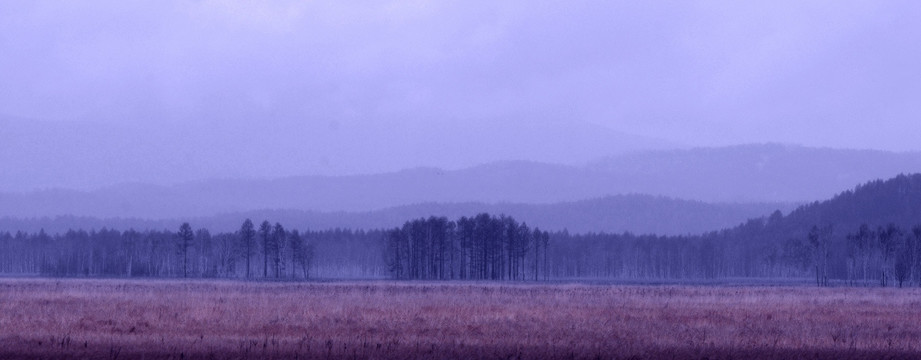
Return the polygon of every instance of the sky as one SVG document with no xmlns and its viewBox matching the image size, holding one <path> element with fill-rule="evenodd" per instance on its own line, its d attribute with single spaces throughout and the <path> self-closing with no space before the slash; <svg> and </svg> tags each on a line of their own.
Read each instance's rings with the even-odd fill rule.
<svg viewBox="0 0 921 360">
<path fill-rule="evenodd" d="M 704 146 L 775 142 L 827 147 L 921 151 L 921 22 L 921 1 L 407 1 L 98 1 L 86 2 L 50 1 L 0 1 L 0 115 L 25 121 L 95 122 L 127 129 L 186 129 L 211 134 L 219 145 L 265 133 L 294 137 L 347 129 L 375 129 L 370 137 L 430 139 L 464 127 L 523 126 L 536 123 L 584 129 L 587 125 L 657 143 Z M 368 155 L 376 151 L 358 143 L 345 151 Z M 379 170 L 355 163 L 347 171 Z M 271 145 L 272 134 L 256 137 Z"/>
</svg>

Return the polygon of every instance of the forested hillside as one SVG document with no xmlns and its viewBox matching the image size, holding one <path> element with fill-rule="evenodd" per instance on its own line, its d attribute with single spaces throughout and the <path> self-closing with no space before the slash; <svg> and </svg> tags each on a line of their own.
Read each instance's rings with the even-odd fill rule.
<svg viewBox="0 0 921 360">
<path fill-rule="evenodd" d="M 734 228 L 688 237 L 636 236 L 629 234 L 601 234 L 557 235 L 551 239 L 557 246 L 558 259 L 566 260 L 554 263 L 556 276 L 674 279 L 753 277 L 763 278 L 814 277 L 819 284 L 839 281 L 887 284 L 910 282 L 921 286 L 921 173 L 866 183 L 826 201 L 801 206 L 786 216 L 777 211 L 769 216 L 750 220 Z"/>
</svg>

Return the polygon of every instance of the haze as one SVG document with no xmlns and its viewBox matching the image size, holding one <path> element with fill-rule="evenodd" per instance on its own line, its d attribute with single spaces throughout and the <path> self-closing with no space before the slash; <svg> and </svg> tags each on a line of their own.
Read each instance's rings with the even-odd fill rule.
<svg viewBox="0 0 921 360">
<path fill-rule="evenodd" d="M 456 169 L 502 160 L 520 160 L 579 165 L 630 152 L 774 142 L 820 147 L 906 151 L 921 151 L 921 95 L 920 3 L 912 1 L 630 2 L 465 2 L 382 1 L 360 4 L 326 1 L 225 2 L 221 1 L 91 2 L 28 1 L 0 3 L 0 161 L 8 171 L 0 177 L 0 190 L 18 192 L 52 187 L 90 189 L 126 182 L 167 184 L 215 178 L 273 178 L 303 175 L 372 174 L 422 166 Z"/>
</svg>

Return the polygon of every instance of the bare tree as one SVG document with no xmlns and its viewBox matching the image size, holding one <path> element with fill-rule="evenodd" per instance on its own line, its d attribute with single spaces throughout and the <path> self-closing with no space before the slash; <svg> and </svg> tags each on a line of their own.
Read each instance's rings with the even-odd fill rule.
<svg viewBox="0 0 921 360">
<path fill-rule="evenodd" d="M 917 225 L 912 228 L 912 231 L 914 236 L 913 240 L 914 244 L 913 249 L 912 274 L 912 278 L 918 286 L 921 286 L 921 225 Z"/>
<path fill-rule="evenodd" d="M 216 259 L 211 260 L 217 268 L 216 275 L 225 276 L 235 275 L 236 269 L 235 269 L 237 253 L 237 237 L 233 234 L 221 233 L 214 236 L 213 243 L 215 248 L 213 252 Z"/>
<path fill-rule="evenodd" d="M 869 268 L 874 251 L 874 246 L 873 241 L 876 236 L 867 224 L 862 224 L 857 232 L 847 236 L 848 244 L 848 251 L 851 258 L 851 275 L 855 284 L 858 277 L 857 273 L 860 273 L 859 277 L 864 285 L 869 279 Z"/>
<path fill-rule="evenodd" d="M 195 236 L 195 253 L 196 265 L 194 270 L 199 276 L 212 277 L 216 274 L 216 270 L 213 265 L 213 241 L 212 236 L 209 230 L 203 228 L 196 231 Z"/>
<path fill-rule="evenodd" d="M 820 228 L 814 225 L 810 230 L 807 237 L 810 244 L 813 248 L 814 263 L 816 274 L 817 286 L 828 286 L 828 264 L 830 248 L 830 239 L 832 231 L 831 225 Z"/>
<path fill-rule="evenodd" d="M 304 279 L 310 279 L 310 270 L 314 257 L 314 245 L 306 240 L 305 237 L 310 232 L 303 234 L 295 229 L 288 232 L 288 246 L 291 258 L 291 274 L 292 278 L 296 278 L 297 271 L 300 270 Z"/>
<path fill-rule="evenodd" d="M 134 276 L 134 270 L 133 266 L 136 260 L 137 248 L 137 244 L 142 235 L 133 229 L 130 229 L 122 233 L 123 245 L 123 249 L 125 256 L 125 275 L 129 277 Z"/>
<path fill-rule="evenodd" d="M 877 231 L 877 238 L 881 253 L 880 280 L 882 287 L 888 286 L 890 278 L 894 278 L 895 274 L 895 264 L 896 250 L 900 247 L 901 243 L 902 232 L 900 228 L 894 224 L 890 224 L 885 227 L 879 227 Z"/>
</svg>

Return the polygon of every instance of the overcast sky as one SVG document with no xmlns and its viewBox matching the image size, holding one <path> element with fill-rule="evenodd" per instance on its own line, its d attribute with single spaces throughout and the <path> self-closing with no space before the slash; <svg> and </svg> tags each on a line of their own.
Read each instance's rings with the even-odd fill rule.
<svg viewBox="0 0 921 360">
<path fill-rule="evenodd" d="M 496 1 L 116 1 L 0 1 L 0 114 L 31 119 L 116 122 L 123 124 L 189 124 L 215 130 L 244 129 L 256 124 L 272 124 L 277 129 L 324 128 L 370 124 L 379 129 L 395 123 L 437 124 L 423 129 L 438 129 L 442 124 L 537 121 L 588 122 L 618 131 L 690 145 L 719 145 L 756 142 L 782 142 L 821 146 L 921 151 L 921 2 L 917 1 Z"/>
</svg>

